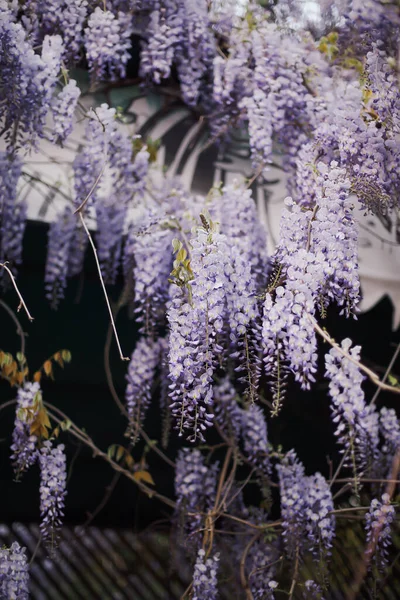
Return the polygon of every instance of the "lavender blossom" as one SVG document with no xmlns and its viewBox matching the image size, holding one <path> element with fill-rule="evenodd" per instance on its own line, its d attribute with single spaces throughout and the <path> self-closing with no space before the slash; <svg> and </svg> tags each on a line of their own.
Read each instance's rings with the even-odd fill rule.
<svg viewBox="0 0 400 600">
<path fill-rule="evenodd" d="M 0 13 L 0 38 L 1 42 L 0 63 L 0 69 L 2 73 L 2 98 L 0 102 L 0 129 L 6 133 L 7 144 L 12 151 L 24 144 L 35 144 L 37 137 L 43 135 L 47 111 L 51 102 L 53 90 L 59 73 L 63 48 L 61 36 L 44 36 L 41 55 L 36 54 L 30 42 L 22 25 L 18 23 L 14 23 L 10 12 L 3 9 Z"/>
<path fill-rule="evenodd" d="M 307 503 L 307 492 L 304 473 L 304 467 L 299 461 L 293 449 L 285 455 L 280 464 L 277 465 L 281 498 L 281 512 L 283 531 L 283 537 L 287 553 L 292 559 L 296 553 L 304 548 L 305 540 L 304 536 L 305 530 Z"/>
<path fill-rule="evenodd" d="M 376 459 L 379 440 L 379 433 L 378 414 L 371 405 L 366 405 L 361 385 L 363 378 L 358 367 L 334 347 L 325 357 L 326 365 L 326 375 L 330 378 L 329 391 L 332 401 L 333 421 L 337 427 L 335 433 L 342 448 L 341 453 L 348 451 L 350 458 L 345 464 L 351 464 L 357 470 L 354 474 L 355 478 L 370 468 Z M 360 347 L 351 347 L 351 339 L 342 340 L 341 348 L 352 356 L 355 360 L 359 362 Z"/>
<path fill-rule="evenodd" d="M 170 326 L 170 348 L 169 357 L 172 401 L 171 408 L 181 435 L 185 429 L 191 432 L 189 440 L 204 439 L 204 431 L 211 425 L 213 416 L 210 410 L 212 403 L 212 378 L 215 360 L 220 350 L 217 338 L 222 332 L 226 305 L 227 280 L 226 273 L 229 268 L 229 254 L 224 236 L 213 231 L 209 226 L 197 230 L 197 236 L 192 240 L 191 259 L 193 278 L 189 285 L 190 296 L 185 297 L 184 288 L 172 289 L 173 296 L 167 313 Z"/>
<path fill-rule="evenodd" d="M 122 240 L 127 210 L 126 206 L 116 203 L 110 206 L 103 203 L 99 203 L 96 209 L 96 218 L 97 222 L 96 241 L 98 256 L 100 263 L 102 275 L 106 283 L 114 284 L 118 273 L 122 249 Z"/>
<path fill-rule="evenodd" d="M 17 542 L 13 542 L 10 548 L 0 548 L 0 596 L 3 598 L 19 600 L 28 600 L 29 596 L 29 577 L 28 564 L 26 554 L 26 549 L 20 546 Z"/>
<path fill-rule="evenodd" d="M 26 382 L 24 386 L 19 388 L 17 394 L 17 404 L 11 448 L 12 452 L 11 458 L 17 480 L 32 464 L 35 463 L 38 456 L 37 443 L 37 436 L 31 434 L 30 428 L 35 419 L 40 406 L 41 398 L 40 384 L 36 382 L 34 383 Z"/>
<path fill-rule="evenodd" d="M 368 547 L 366 553 L 371 553 L 374 549 L 373 563 L 379 571 L 383 571 L 387 565 L 388 559 L 388 547 L 391 543 L 391 525 L 395 517 L 395 508 L 390 505 L 390 494 L 384 493 L 381 500 L 374 498 L 371 503 L 370 508 L 366 516 L 366 521 L 367 543 Z"/>
<path fill-rule="evenodd" d="M 267 433 L 267 426 L 263 410 L 258 406 L 252 404 L 249 408 L 242 413 L 242 435 L 244 443 L 244 452 L 250 463 L 254 467 L 259 470 L 264 477 L 269 475 L 271 471 L 271 467 L 270 463 Z"/>
<path fill-rule="evenodd" d="M 203 519 L 201 513 L 211 509 L 215 500 L 217 480 L 217 473 L 218 465 L 214 464 L 211 469 L 205 465 L 203 456 L 199 450 L 194 450 L 184 448 L 179 451 L 176 465 L 175 482 L 175 493 L 177 498 L 176 513 L 176 518 L 184 530 L 187 544 L 197 549 L 201 543 L 202 535 L 201 531 Z"/>
<path fill-rule="evenodd" d="M 169 77 L 175 53 L 175 49 L 178 42 L 181 24 L 179 15 L 171 15 L 163 8 L 160 10 L 154 10 L 151 14 L 148 29 L 148 41 L 143 46 L 141 54 L 140 72 L 142 77 L 152 79 L 156 84 L 160 84 L 162 80 Z"/>
<path fill-rule="evenodd" d="M 95 110 L 90 110 L 88 114 L 88 121 L 85 132 L 86 142 L 84 147 L 81 151 L 75 158 L 73 166 L 74 170 L 74 181 L 76 196 L 75 200 L 76 208 L 92 193 L 86 204 L 86 208 L 94 204 L 99 195 L 99 186 L 94 189 L 97 180 L 105 166 L 110 148 L 110 140 L 116 134 L 115 109 L 109 108 L 107 104 L 103 104 Z"/>
<path fill-rule="evenodd" d="M 320 554 L 326 558 L 331 552 L 332 544 L 335 533 L 335 517 L 332 513 L 334 509 L 332 495 L 329 485 L 326 480 L 319 472 L 314 475 L 306 478 L 306 502 L 305 515 L 307 520 L 306 527 L 308 539 L 315 552 L 318 548 Z"/>
<path fill-rule="evenodd" d="M 305 590 L 303 592 L 303 596 L 304 600 L 324 600 L 323 593 L 320 585 L 312 580 L 307 580 L 304 585 Z"/>
<path fill-rule="evenodd" d="M 119 13 L 117 17 L 110 11 L 104 10 L 100 7 L 96 7 L 89 17 L 87 25 L 85 29 L 85 42 L 86 54 L 89 66 L 89 70 L 94 80 L 104 80 L 107 76 L 114 80 L 118 75 L 121 78 L 125 77 L 126 64 L 129 58 L 130 38 L 131 33 L 129 20 L 124 13 Z"/>
<path fill-rule="evenodd" d="M 206 558 L 206 554 L 204 550 L 200 549 L 197 554 L 193 577 L 193 600 L 203 600 L 206 598 L 210 600 L 216 600 L 218 596 L 217 583 L 217 577 L 219 562 L 219 554 L 214 554 L 211 558 Z"/>
<path fill-rule="evenodd" d="M 64 142 L 72 130 L 73 124 L 73 118 L 80 94 L 80 91 L 75 80 L 71 79 L 63 88 L 53 101 L 51 105 L 51 109 L 54 123 L 52 141 L 59 143 Z"/>
<path fill-rule="evenodd" d="M 24 201 L 17 202 L 17 184 L 21 173 L 22 163 L 17 157 L 10 157 L 5 153 L 0 153 L 0 198 L 1 214 L 0 237 L 0 262 L 4 262 L 8 261 L 15 274 L 15 267 L 20 264 L 22 256 L 22 245 L 26 222 L 26 215 L 27 207 Z"/>
<path fill-rule="evenodd" d="M 244 412 L 240 407 L 237 401 L 237 393 L 229 379 L 225 377 L 218 385 L 214 387 L 214 399 L 215 419 L 217 423 L 230 438 L 233 437 L 238 443 L 243 426 Z"/>
<path fill-rule="evenodd" d="M 379 425 L 380 431 L 383 441 L 382 451 L 386 457 L 388 463 L 391 463 L 394 456 L 400 447 L 400 427 L 399 420 L 394 409 L 389 409 L 386 407 L 382 407 L 379 416 Z"/>
<path fill-rule="evenodd" d="M 151 398 L 151 390 L 153 383 L 156 369 L 160 366 L 162 352 L 165 346 L 165 340 L 161 339 L 154 341 L 149 338 L 141 338 L 138 342 L 135 349 L 132 354 L 127 376 L 126 400 L 128 411 L 130 435 L 133 443 L 137 441 L 139 433 L 139 429 L 143 423 Z"/>
<path fill-rule="evenodd" d="M 134 266 L 132 272 L 125 275 L 132 277 L 135 288 L 135 302 L 138 321 L 143 324 L 143 331 L 150 334 L 159 324 L 163 324 L 166 302 L 168 298 L 168 278 L 171 272 L 173 259 L 172 248 L 173 232 L 157 227 L 152 227 L 151 220 L 151 214 L 148 214 L 144 224 L 150 223 L 141 234 L 132 227 L 129 231 L 124 253 L 124 263 L 128 264 L 130 256 L 134 261 Z"/>
<path fill-rule="evenodd" d="M 64 296 L 68 271 L 68 263 L 70 256 L 70 252 L 76 227 L 76 217 L 73 213 L 71 208 L 67 206 L 57 219 L 50 224 L 48 235 L 48 241 L 47 256 L 45 270 L 45 281 L 46 297 L 50 302 L 53 309 L 57 308 L 59 302 Z"/>
<path fill-rule="evenodd" d="M 45 441 L 40 451 L 39 460 L 41 473 L 40 494 L 40 511 L 42 520 L 40 526 L 42 536 L 45 542 L 50 545 L 52 549 L 64 515 L 64 501 L 66 494 L 66 458 L 63 444 L 53 446 L 51 441 Z"/>
</svg>

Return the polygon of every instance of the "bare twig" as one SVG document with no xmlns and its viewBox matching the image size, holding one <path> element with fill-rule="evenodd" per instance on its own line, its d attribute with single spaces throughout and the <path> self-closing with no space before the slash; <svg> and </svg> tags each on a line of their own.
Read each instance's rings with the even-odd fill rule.
<svg viewBox="0 0 400 600">
<path fill-rule="evenodd" d="M 151 498 L 155 497 L 171 508 L 175 508 L 175 502 L 151 488 L 140 480 L 135 478 L 135 474 L 132 472 L 124 468 L 99 448 L 95 444 L 91 438 L 74 424 L 63 412 L 47 402 L 43 404 L 49 409 L 48 414 L 55 422 L 60 423 L 67 418 L 71 424 L 70 428 L 68 430 L 69 433 L 78 439 L 91 449 L 94 457 L 100 457 L 108 463 L 116 471 L 122 474 L 132 481 L 145 493 Z M 58 418 L 55 414 L 49 411 L 57 411 L 62 417 L 62 419 Z"/>
<path fill-rule="evenodd" d="M 260 533 L 256 533 L 251 539 L 246 546 L 242 554 L 240 561 L 240 576 L 241 584 L 246 595 L 246 600 L 253 600 L 253 594 L 252 594 L 248 579 L 246 576 L 246 571 L 245 566 L 247 557 L 250 550 L 253 545 L 257 540 L 260 536 Z"/>
<path fill-rule="evenodd" d="M 8 262 L 7 261 L 4 263 L 0 263 L 0 267 L 2 267 L 6 270 L 9 275 L 13 285 L 19 298 L 20 302 L 19 307 L 18 305 L 17 312 L 19 312 L 22 307 L 25 311 L 30 321 L 33 321 L 34 319 L 31 315 L 19 290 L 14 277 L 11 271 L 7 266 Z"/>
<path fill-rule="evenodd" d="M 390 362 L 382 379 L 382 382 L 385 383 L 390 374 L 393 367 L 396 361 L 400 351 L 400 344 L 399 342 Z M 373 397 L 370 404 L 374 404 L 376 401 L 380 393 L 381 389 L 382 388 L 377 388 Z"/>
<path fill-rule="evenodd" d="M 104 282 L 98 257 L 96 248 L 91 235 L 87 226 L 84 219 L 81 211 L 78 212 L 83 227 L 89 240 L 90 244 L 92 248 L 101 284 L 105 298 L 110 317 L 111 322 L 114 333 L 120 356 L 121 360 L 126 361 L 130 361 L 129 357 L 124 356 L 121 347 L 110 303 L 108 297 Z"/>
</svg>

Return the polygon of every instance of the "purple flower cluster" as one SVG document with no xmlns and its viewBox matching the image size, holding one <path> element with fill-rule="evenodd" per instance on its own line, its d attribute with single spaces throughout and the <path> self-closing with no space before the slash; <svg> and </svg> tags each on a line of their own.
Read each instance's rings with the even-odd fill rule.
<svg viewBox="0 0 400 600">
<path fill-rule="evenodd" d="M 211 468 L 205 465 L 204 458 L 199 450 L 183 448 L 179 452 L 176 465 L 175 478 L 175 492 L 177 500 L 176 513 L 176 517 L 183 527 L 186 537 L 186 543 L 190 545 L 198 548 L 202 538 L 202 525 L 204 517 L 200 513 L 205 512 L 211 509 L 215 500 L 218 464 L 214 464 Z M 195 513 L 189 515 L 186 513 Z"/>
<path fill-rule="evenodd" d="M 221 350 L 217 336 L 222 334 L 226 307 L 226 297 L 228 280 L 226 274 L 229 263 L 229 254 L 225 236 L 205 228 L 198 228 L 196 237 L 191 240 L 191 268 L 193 272 L 193 279 L 190 283 L 190 297 L 186 297 L 183 288 L 174 289 L 174 295 L 169 305 L 168 316 L 170 327 L 170 345 L 169 358 L 172 402 L 171 408 L 181 435 L 185 430 L 190 433 L 189 440 L 204 439 L 204 432 L 212 423 L 213 416 L 210 409 L 213 398 L 212 380 L 215 361 Z"/>
<path fill-rule="evenodd" d="M 380 500 L 374 498 L 371 503 L 370 508 L 366 516 L 367 545 L 374 539 L 373 549 L 374 547 L 374 562 L 378 570 L 383 570 L 387 564 L 388 551 L 387 549 L 391 542 L 391 526 L 396 514 L 395 509 L 390 503 L 390 496 L 385 492 Z M 370 550 L 367 547 L 367 552 Z"/>
<path fill-rule="evenodd" d="M 168 278 L 171 272 L 173 260 L 172 245 L 173 234 L 170 230 L 152 226 L 151 219 L 153 213 L 149 213 L 144 220 L 144 231 L 139 232 L 134 228 L 130 229 L 125 247 L 125 253 L 124 261 L 127 265 L 131 256 L 135 262 L 132 271 L 126 273 L 127 278 L 132 277 L 135 290 L 135 301 L 137 318 L 142 324 L 143 331 L 150 334 L 158 325 L 163 324 L 165 316 L 165 308 L 168 297 Z"/>
<path fill-rule="evenodd" d="M 364 398 L 364 393 L 361 387 L 363 377 L 358 367 L 337 349 L 333 347 L 325 357 L 326 365 L 326 374 L 330 380 L 329 391 L 332 401 L 332 414 L 336 429 L 335 434 L 342 448 L 341 453 L 346 452 L 350 458 L 346 461 L 347 465 L 351 464 L 356 471 L 354 475 L 355 478 L 372 467 L 374 462 L 377 458 L 379 441 L 379 429 L 378 414 L 371 405 L 366 405 Z M 342 350 L 354 359 L 359 362 L 360 347 L 351 347 L 351 339 L 344 339 L 341 345 Z"/>
<path fill-rule="evenodd" d="M 26 554 L 26 549 L 21 547 L 17 542 L 13 542 L 10 548 L 0 548 L 0 597 L 5 599 L 28 600 L 29 596 L 29 577 L 28 564 Z"/>
<path fill-rule="evenodd" d="M 14 22 L 14 16 L 10 10 L 0 8 L 0 68 L 2 75 L 2 96 L 0 102 L 0 128 L 6 135 L 7 144 L 12 151 L 24 144 L 35 143 L 38 136 L 42 136 L 45 124 L 46 114 L 52 99 L 53 90 L 60 70 L 63 47 L 61 36 L 44 36 L 42 46 L 41 55 L 36 53 L 22 24 Z"/>
<path fill-rule="evenodd" d="M 35 462 L 38 456 L 37 443 L 37 436 L 31 434 L 30 427 L 34 421 L 40 406 L 41 396 L 40 386 L 38 382 L 33 383 L 27 382 L 24 386 L 18 389 L 16 413 L 11 447 L 12 453 L 11 458 L 17 479 Z"/>
<path fill-rule="evenodd" d="M 330 554 L 332 546 L 332 542 L 335 535 L 335 517 L 332 513 L 334 509 L 332 494 L 329 485 L 326 480 L 319 472 L 306 478 L 306 504 L 305 512 L 307 537 L 314 550 L 318 549 L 325 557 Z"/>
<path fill-rule="evenodd" d="M 281 501 L 281 512 L 283 532 L 283 538 L 288 555 L 293 558 L 296 552 L 299 552 L 304 544 L 305 514 L 307 503 L 304 481 L 305 477 L 304 468 L 302 464 L 298 459 L 294 451 L 292 450 L 284 456 L 277 468 L 279 482 Z"/>
<path fill-rule="evenodd" d="M 266 476 L 270 474 L 271 470 L 271 466 L 269 456 L 269 452 L 267 432 L 267 426 L 263 410 L 255 404 L 251 404 L 249 408 L 242 413 L 242 434 L 245 454 L 251 465 L 258 469 L 262 475 Z"/>
<path fill-rule="evenodd" d="M 73 129 L 73 118 L 80 94 L 80 90 L 77 85 L 75 80 L 71 79 L 63 88 L 61 92 L 54 98 L 50 106 L 53 118 L 53 130 L 52 141 L 59 143 L 64 142 Z"/>
<path fill-rule="evenodd" d="M 172 3 L 167 2 L 166 6 L 162 6 L 159 10 L 155 10 L 151 13 L 148 28 L 148 41 L 143 46 L 141 54 L 140 71 L 141 75 L 145 78 L 151 78 L 156 84 L 160 84 L 163 79 L 167 79 L 170 75 L 172 65 L 174 58 L 176 45 L 178 44 L 182 25 L 179 14 L 174 14 L 172 10 Z"/>
<path fill-rule="evenodd" d="M 59 215 L 57 220 L 53 221 L 50 225 L 48 235 L 48 242 L 46 263 L 45 270 L 45 283 L 46 297 L 51 304 L 52 308 L 57 308 L 59 302 L 64 296 L 64 292 L 66 287 L 71 246 L 73 242 L 76 229 L 76 222 L 77 218 L 71 209 L 68 205 Z"/>
<path fill-rule="evenodd" d="M 101 106 L 90 110 L 88 114 L 88 121 L 85 132 L 86 140 L 85 146 L 79 154 L 75 157 L 74 164 L 74 180 L 76 196 L 75 200 L 76 208 L 87 198 L 102 170 L 107 162 L 108 156 L 110 140 L 115 133 L 116 128 L 115 115 L 115 109 L 109 108 L 107 104 L 102 104 Z M 99 185 L 93 192 L 86 206 L 92 206 L 99 194 Z"/>
<path fill-rule="evenodd" d="M 206 558 L 206 552 L 202 549 L 198 550 L 193 576 L 193 600 L 205 600 L 205 598 L 212 600 L 216 600 L 218 596 L 217 581 L 217 577 L 219 562 L 219 554 L 214 554 L 211 558 Z"/>
<path fill-rule="evenodd" d="M 9 155 L 0 152 L 0 204 L 1 208 L 0 219 L 0 262 L 8 261 L 15 274 L 15 266 L 20 264 L 22 256 L 22 245 L 26 222 L 26 215 L 27 207 L 25 201 L 17 201 L 17 185 L 21 172 L 22 164 L 18 157 Z M 0 276 L 3 276 L 3 270 Z"/>
<path fill-rule="evenodd" d="M 229 438 L 234 438 L 237 442 L 239 441 L 243 425 L 243 416 L 244 412 L 238 404 L 237 397 L 238 395 L 232 384 L 228 378 L 224 378 L 218 385 L 214 387 L 214 400 L 215 418 L 216 422 L 222 429 Z"/>
<path fill-rule="evenodd" d="M 393 457 L 400 448 L 400 425 L 399 420 L 394 409 L 389 409 L 385 407 L 382 407 L 379 416 L 379 428 L 382 440 L 383 440 L 382 451 L 386 464 L 386 469 L 390 468 Z"/>
<path fill-rule="evenodd" d="M 288 555 L 293 557 L 296 552 L 301 554 L 306 550 L 318 553 L 325 558 L 330 554 L 333 539 L 335 535 L 335 518 L 331 513 L 334 509 L 332 495 L 328 484 L 320 472 L 306 478 L 302 463 L 298 460 L 295 453 L 292 449 L 283 458 L 277 466 L 281 497 L 281 514 L 283 522 L 283 537 Z"/>
<path fill-rule="evenodd" d="M 160 366 L 162 352 L 165 347 L 165 340 L 161 339 L 155 341 L 149 338 L 141 338 L 138 342 L 135 349 L 132 354 L 127 375 L 126 402 L 128 410 L 130 435 L 132 442 L 136 442 L 139 434 L 139 429 L 143 423 L 151 398 L 151 390 L 154 380 L 156 368 Z"/>
<path fill-rule="evenodd" d="M 51 441 L 45 441 L 41 448 L 39 458 L 41 476 L 40 489 L 40 511 L 42 520 L 40 526 L 43 540 L 53 548 L 57 533 L 62 523 L 62 518 L 64 515 L 64 501 L 66 494 L 66 480 L 67 476 L 66 467 L 66 458 L 63 444 L 53 446 Z"/>
<path fill-rule="evenodd" d="M 106 76 L 112 79 L 119 77 L 124 78 L 126 65 L 129 58 L 130 40 L 131 31 L 130 22 L 124 13 L 119 13 L 117 17 L 111 11 L 96 7 L 94 11 L 90 14 L 85 31 L 85 38 L 84 42 L 85 46 L 89 69 L 94 80 L 103 80 Z"/>
</svg>

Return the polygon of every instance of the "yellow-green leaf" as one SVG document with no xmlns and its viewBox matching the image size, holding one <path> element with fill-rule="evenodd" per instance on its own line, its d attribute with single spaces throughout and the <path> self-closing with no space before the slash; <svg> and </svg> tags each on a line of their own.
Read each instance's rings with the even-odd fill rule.
<svg viewBox="0 0 400 600">
<path fill-rule="evenodd" d="M 142 481 L 146 483 L 151 485 L 155 485 L 155 483 L 151 475 L 148 471 L 144 471 L 142 470 L 140 471 L 136 471 L 134 474 L 134 479 L 139 482 Z"/>
</svg>

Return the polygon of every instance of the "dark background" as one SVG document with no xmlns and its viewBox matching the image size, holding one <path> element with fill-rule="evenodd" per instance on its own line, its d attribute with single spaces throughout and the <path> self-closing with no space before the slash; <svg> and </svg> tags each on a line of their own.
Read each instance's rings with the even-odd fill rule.
<svg viewBox="0 0 400 600">
<path fill-rule="evenodd" d="M 72 352 L 72 361 L 62 369 L 55 365 L 55 380 L 43 379 L 43 397 L 66 413 L 79 427 L 84 428 L 102 451 L 116 443 L 126 444 L 125 421 L 109 392 L 104 369 L 104 346 L 109 325 L 109 318 L 92 256 L 88 253 L 83 275 L 70 280 L 64 300 L 57 311 L 51 309 L 45 297 L 44 286 L 44 271 L 48 225 L 29 222 L 25 236 L 23 262 L 18 275 L 19 287 L 35 320 L 31 324 L 22 310 L 18 316 L 26 334 L 26 354 L 32 374 L 52 353 L 65 348 Z M 268 420 L 270 441 L 275 445 L 281 444 L 285 450 L 294 447 L 309 473 L 319 470 L 329 476 L 328 455 L 336 464 L 338 459 L 332 430 L 326 380 L 320 377 L 310 392 L 304 393 L 295 385 L 291 386 L 279 418 Z M 66 524 L 82 524 L 100 503 L 115 472 L 100 458 L 93 458 L 90 450 L 80 446 L 70 434 L 64 432 L 60 439 L 67 445 L 67 457 L 70 474 L 66 504 Z M 338 340 L 348 337 L 361 346 L 364 363 L 383 374 L 400 339 L 399 332 L 391 332 L 392 306 L 388 298 L 384 298 L 376 307 L 354 320 L 329 313 L 326 325 L 329 332 Z M 0 412 L 0 523 L 39 521 L 39 473 L 36 464 L 19 483 L 14 482 L 9 456 L 15 407 L 11 406 Z M 157 501 L 140 494 L 133 483 L 121 477 L 107 504 L 93 522 L 102 526 L 127 526 L 140 530 L 152 523 L 168 516 L 168 509 Z M 149 468 L 159 493 L 173 495 L 173 470 L 151 452 L 148 456 Z M 138 336 L 137 326 L 124 307 L 118 316 L 117 325 L 124 353 L 131 354 Z M 21 347 L 14 322 L 0 305 L 1 340 L 0 349 L 15 354 Z M 124 400 L 126 364 L 120 361 L 114 339 L 111 345 L 111 367 L 118 396 Z M 157 397 L 155 397 L 145 423 L 148 435 L 153 439 L 160 439 L 162 419 Z M 16 389 L 11 389 L 7 382 L 0 380 L 0 404 L 16 396 Z M 1 297 L 14 311 L 19 301 L 12 288 Z M 399 397 L 381 392 L 378 403 L 396 407 Z M 173 432 L 168 452 L 173 459 L 181 442 Z M 122 279 L 108 291 L 115 302 L 122 290 Z M 326 343 L 320 342 L 320 369 L 323 376 L 322 354 L 327 350 Z M 374 392 L 374 386 L 366 381 L 365 390 L 369 399 Z M 139 460 L 144 446 L 139 444 L 134 450 L 134 457 Z M 392 372 L 400 371 L 399 361 Z"/>
</svg>

